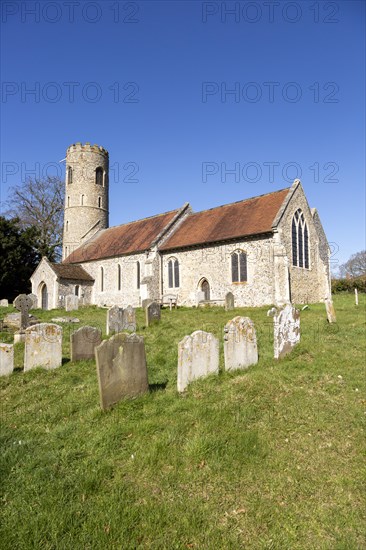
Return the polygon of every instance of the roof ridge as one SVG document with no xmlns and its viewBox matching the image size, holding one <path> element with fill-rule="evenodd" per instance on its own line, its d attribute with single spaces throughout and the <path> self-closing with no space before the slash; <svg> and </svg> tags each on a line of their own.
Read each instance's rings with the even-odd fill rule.
<svg viewBox="0 0 366 550">
<path fill-rule="evenodd" d="M 258 195 L 237 201 L 233 201 L 233 202 L 220 205 L 206 209 L 198 211 L 199 212 L 192 212 L 192 216 L 220 208 L 226 207 L 227 206 L 231 206 L 235 204 L 243 203 L 251 200 L 267 196 L 273 194 L 285 191 L 286 190 L 290 190 L 292 186 L 284 188 L 275 191 L 271 191 L 271 192 Z"/>
<path fill-rule="evenodd" d="M 169 214 L 173 212 L 178 212 L 184 207 L 181 207 L 157 214 L 143 218 L 120 224 L 106 228 L 98 232 L 99 236 L 102 231 L 104 232 L 113 229 L 136 223 L 154 218 L 155 218 Z M 186 203 L 182 206 L 184 206 L 189 203 Z"/>
</svg>

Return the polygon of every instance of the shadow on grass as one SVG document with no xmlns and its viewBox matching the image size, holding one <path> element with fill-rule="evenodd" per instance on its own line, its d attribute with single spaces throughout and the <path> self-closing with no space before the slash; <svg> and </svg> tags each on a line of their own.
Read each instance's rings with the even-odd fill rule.
<svg viewBox="0 0 366 550">
<path fill-rule="evenodd" d="M 165 390 L 167 385 L 168 381 L 166 381 L 159 383 L 149 384 L 149 391 L 151 392 L 155 392 Z"/>
</svg>

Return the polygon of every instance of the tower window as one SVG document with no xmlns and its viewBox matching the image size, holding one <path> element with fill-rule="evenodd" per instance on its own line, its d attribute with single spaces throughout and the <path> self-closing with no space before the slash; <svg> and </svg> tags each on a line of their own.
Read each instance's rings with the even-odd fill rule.
<svg viewBox="0 0 366 550">
<path fill-rule="evenodd" d="M 98 207 L 101 208 L 101 197 L 98 197 Z"/>
<path fill-rule="evenodd" d="M 302 210 L 298 209 L 295 213 L 292 220 L 292 225 L 291 229 L 292 235 L 292 265 L 298 267 L 309 268 L 309 239 L 308 230 Z"/>
<path fill-rule="evenodd" d="M 231 256 L 231 274 L 232 282 L 247 282 L 247 256 L 245 252 L 239 250 L 234 252 Z"/>
<path fill-rule="evenodd" d="M 137 289 L 140 289 L 140 279 L 141 275 L 140 270 L 140 262 L 137 262 L 136 267 L 136 279 Z"/>
<path fill-rule="evenodd" d="M 179 263 L 177 259 L 173 258 L 169 260 L 168 265 L 168 287 L 171 288 L 175 288 L 179 287 L 180 284 L 179 279 Z"/>
<path fill-rule="evenodd" d="M 83 207 L 84 203 L 84 199 L 85 195 L 83 194 L 82 194 L 80 199 L 80 203 Z"/>
<path fill-rule="evenodd" d="M 70 198 L 68 195 L 67 200 L 67 205 L 69 208 L 70 204 Z"/>
<path fill-rule="evenodd" d="M 96 172 L 95 181 L 97 185 L 99 185 L 103 186 L 103 170 L 101 167 L 97 167 L 99 168 L 96 168 Z"/>
<path fill-rule="evenodd" d="M 70 165 L 69 167 L 68 165 L 67 170 L 67 180 L 68 184 L 72 184 L 73 180 L 73 171 Z"/>
<path fill-rule="evenodd" d="M 69 221 L 66 221 L 66 232 L 70 231 L 69 230 Z"/>
</svg>

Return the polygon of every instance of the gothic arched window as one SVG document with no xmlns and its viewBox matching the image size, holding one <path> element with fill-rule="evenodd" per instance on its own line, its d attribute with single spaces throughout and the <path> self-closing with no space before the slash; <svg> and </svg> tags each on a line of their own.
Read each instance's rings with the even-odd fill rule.
<svg viewBox="0 0 366 550">
<path fill-rule="evenodd" d="M 122 282 L 121 270 L 121 266 L 122 265 L 118 264 L 117 269 L 117 287 L 119 291 L 121 290 Z"/>
<path fill-rule="evenodd" d="M 236 250 L 238 251 L 233 252 L 231 256 L 231 274 L 232 282 L 247 282 L 247 257 L 246 253 L 240 250 Z"/>
<path fill-rule="evenodd" d="M 101 167 L 97 167 L 96 170 L 95 183 L 98 185 L 103 185 L 103 170 Z"/>
<path fill-rule="evenodd" d="M 100 289 L 102 293 L 104 290 L 104 269 L 102 266 L 100 269 Z"/>
<path fill-rule="evenodd" d="M 292 220 L 292 262 L 293 266 L 309 268 L 309 237 L 308 230 L 302 210 L 298 209 L 295 213 Z"/>
<path fill-rule="evenodd" d="M 179 273 L 179 263 L 177 259 L 173 258 L 169 260 L 168 265 L 168 287 L 171 288 L 176 288 L 180 286 Z"/>
<path fill-rule="evenodd" d="M 73 171 L 70 165 L 69 167 L 68 165 L 67 170 L 67 180 L 68 184 L 72 184 L 73 180 Z"/>
<path fill-rule="evenodd" d="M 101 208 L 101 197 L 98 197 L 98 207 Z"/>
<path fill-rule="evenodd" d="M 140 262 L 137 262 L 136 267 L 136 279 L 137 289 L 140 289 Z"/>
</svg>

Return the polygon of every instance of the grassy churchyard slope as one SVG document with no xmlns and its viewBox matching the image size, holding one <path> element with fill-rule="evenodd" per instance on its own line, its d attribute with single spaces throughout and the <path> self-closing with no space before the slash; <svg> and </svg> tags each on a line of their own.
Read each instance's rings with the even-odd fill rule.
<svg viewBox="0 0 366 550">
<path fill-rule="evenodd" d="M 265 316 L 268 308 L 225 310 L 220 308 L 163 310 L 161 324 L 146 329 L 142 310 L 137 311 L 138 333 L 145 337 L 151 391 L 148 395 L 120 403 L 107 412 L 100 411 L 95 362 L 69 362 L 69 332 L 85 323 L 105 328 L 106 310 L 90 307 L 73 312 L 81 321 L 79 325 L 64 325 L 63 366 L 50 372 L 39 369 L 22 373 L 22 344 L 16 345 L 16 369 L 11 376 L 0 379 L 1 408 L 1 481 L 2 496 L 1 549 L 150 549 L 305 549 L 354 550 L 366 547 L 364 440 L 365 408 L 365 295 L 361 295 L 358 309 L 352 295 L 338 295 L 334 299 L 338 325 L 328 325 L 322 303 L 301 312 L 301 344 L 286 358 L 277 362 L 273 359 L 272 319 Z M 184 336 L 200 328 L 220 337 L 220 374 L 193 383 L 183 395 L 176 394 L 177 344 Z M 223 325 L 237 314 L 251 317 L 256 325 L 259 343 L 259 363 L 245 372 L 223 373 Z M 43 322 L 66 314 L 62 311 L 34 312 Z M 12 341 L 9 335 L 2 333 L 0 341 Z M 0 318 L 13 308 L 0 308 Z"/>
</svg>

